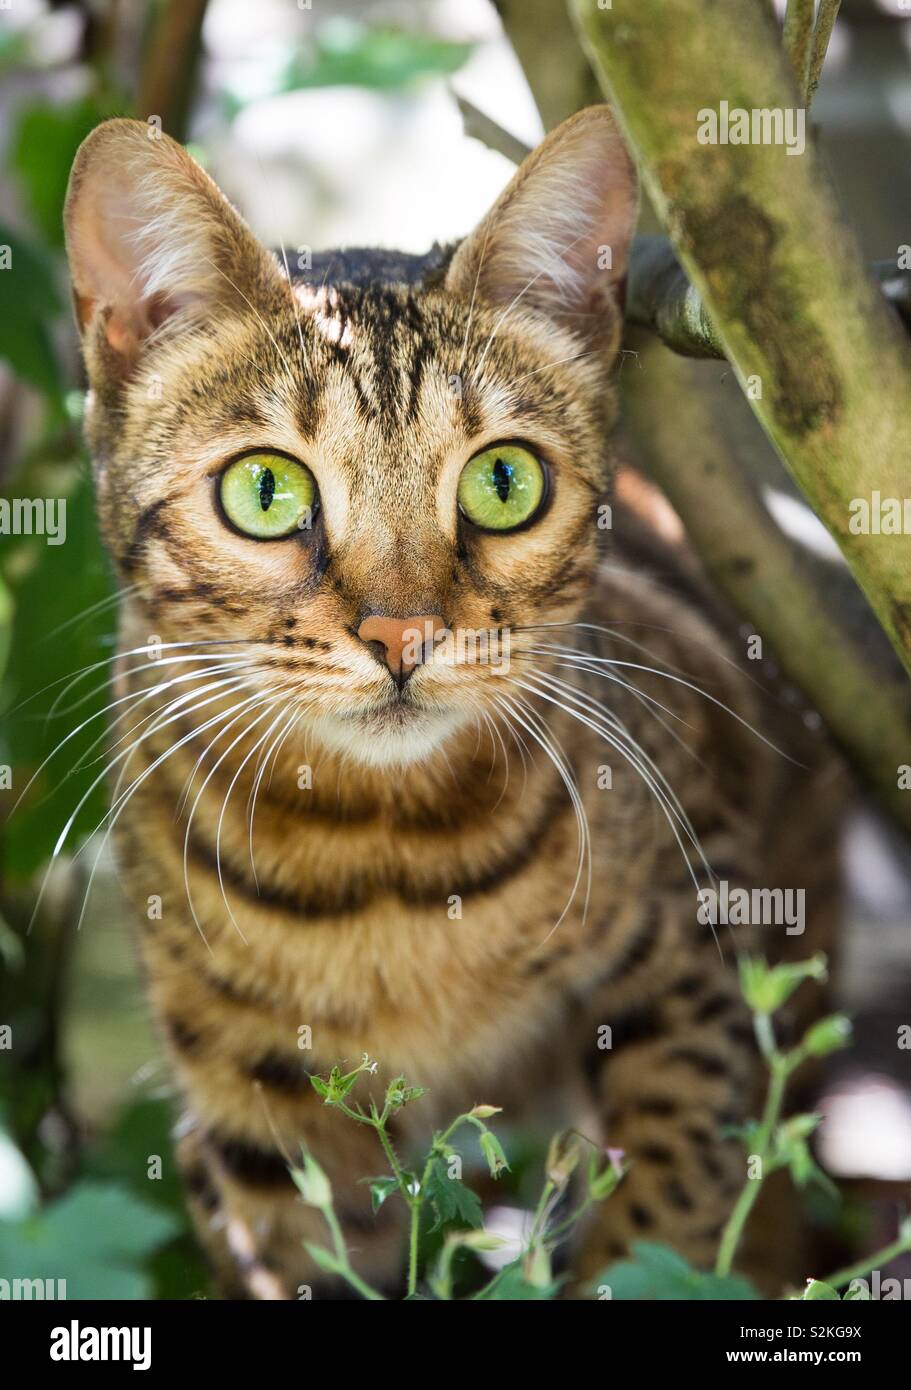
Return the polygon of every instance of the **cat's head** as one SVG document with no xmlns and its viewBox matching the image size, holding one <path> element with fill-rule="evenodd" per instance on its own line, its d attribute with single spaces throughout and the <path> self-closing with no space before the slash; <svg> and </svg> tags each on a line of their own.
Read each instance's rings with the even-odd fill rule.
<svg viewBox="0 0 911 1390">
<path fill-rule="evenodd" d="M 419 285 L 333 283 L 286 266 L 263 246 L 184 149 L 138 121 L 112 120 L 94 131 L 76 155 L 66 207 L 67 245 L 89 383 L 88 428 L 104 535 L 139 625 L 165 642 L 209 643 L 198 651 L 243 651 L 253 683 L 299 694 L 309 729 L 326 745 L 374 764 L 418 759 L 503 696 L 525 628 L 575 619 L 593 577 L 602 504 L 612 472 L 605 438 L 614 413 L 609 371 L 622 334 L 620 294 L 637 208 L 635 173 L 607 107 L 592 107 L 569 119 L 530 155 L 479 227 Z"/>
</svg>

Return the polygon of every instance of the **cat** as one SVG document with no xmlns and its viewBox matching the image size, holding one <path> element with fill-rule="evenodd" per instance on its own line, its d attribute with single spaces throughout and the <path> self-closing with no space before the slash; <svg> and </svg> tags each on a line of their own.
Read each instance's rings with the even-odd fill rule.
<svg viewBox="0 0 911 1390">
<path fill-rule="evenodd" d="M 325 1236 L 320 1215 L 299 1201 L 286 1162 L 304 1143 L 329 1173 L 353 1262 L 364 1276 L 396 1289 L 403 1227 L 391 1201 L 374 1218 L 364 1178 L 376 1170 L 375 1136 L 322 1104 L 308 1077 L 367 1054 L 379 1062 L 376 1085 L 402 1072 L 429 1095 L 395 1120 L 402 1152 L 432 1123 L 482 1100 L 502 1106 L 511 1123 L 566 1124 L 627 1155 L 631 1171 L 586 1226 L 571 1257 L 579 1292 L 637 1238 L 665 1241 L 706 1267 L 746 1169 L 739 1143 L 721 1135 L 755 1104 L 756 1053 L 737 983 L 735 931 L 704 924 L 696 891 L 710 866 L 721 882 L 807 890 L 805 931 L 793 941 L 781 923 L 760 929 L 766 952 L 806 954 L 832 936 L 837 805 L 829 746 L 741 669 L 737 629 L 710 590 L 646 483 L 631 473 L 615 492 L 616 363 L 623 329 L 623 287 L 638 210 L 637 174 L 608 106 L 593 106 L 564 122 L 527 158 L 481 224 L 460 243 L 420 256 L 364 250 L 322 254 L 298 274 L 261 245 L 210 179 L 177 143 L 134 120 L 102 123 L 77 152 L 65 208 L 67 248 L 88 382 L 87 427 L 102 535 L 124 588 L 116 679 L 114 841 L 139 928 L 144 974 L 184 1107 L 177 1148 L 198 1233 L 227 1296 L 338 1296 L 303 1248 Z M 805 1277 L 792 1241 L 783 1260 L 791 1279 Z M 752 1224 L 760 1263 L 766 1225 Z"/>
</svg>

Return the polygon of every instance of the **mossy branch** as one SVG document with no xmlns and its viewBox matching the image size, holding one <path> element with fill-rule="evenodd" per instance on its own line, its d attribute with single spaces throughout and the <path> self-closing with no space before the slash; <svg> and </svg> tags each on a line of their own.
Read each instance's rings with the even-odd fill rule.
<svg viewBox="0 0 911 1390">
<path fill-rule="evenodd" d="M 634 240 L 630 260 L 626 301 L 626 320 L 633 325 L 651 329 L 667 347 L 684 356 L 699 358 L 724 358 L 724 347 L 713 327 L 698 290 L 690 283 L 668 239 L 661 236 L 639 234 Z M 462 96 L 453 93 L 463 119 L 464 133 L 519 165 L 532 149 Z M 896 261 L 879 261 L 869 265 L 869 272 L 879 284 L 882 293 L 900 315 L 906 327 L 911 331 L 911 269 L 899 266 Z"/>
<path fill-rule="evenodd" d="M 748 461 L 738 455 L 730 429 L 705 386 L 710 366 L 664 352 L 651 335 L 641 331 L 628 340 L 638 354 L 640 370 L 624 372 L 624 418 L 639 464 L 661 487 L 677 511 L 709 575 L 766 644 L 782 670 L 807 695 L 857 770 L 898 821 L 911 831 L 911 796 L 897 787 L 896 768 L 909 761 L 911 746 L 911 689 L 903 668 L 846 569 L 818 557 L 781 530 L 767 507 Z"/>
<path fill-rule="evenodd" d="M 907 473 L 907 422 L 911 415 L 911 352 L 900 324 L 866 273 L 811 142 L 791 158 L 782 144 L 698 143 L 699 111 L 720 111 L 722 101 L 749 109 L 793 111 L 801 102 L 785 57 L 755 0 L 732 0 L 708 10 L 700 0 L 677 0 L 671 10 L 659 0 L 643 0 L 620 11 L 599 9 L 597 0 L 573 0 L 583 40 L 606 94 L 611 98 L 642 164 L 645 183 L 740 382 L 759 381 L 763 394 L 752 393 L 752 408 L 785 464 L 838 543 L 907 669 L 911 670 L 911 557 L 904 537 L 851 530 L 854 499 L 904 496 Z"/>
</svg>

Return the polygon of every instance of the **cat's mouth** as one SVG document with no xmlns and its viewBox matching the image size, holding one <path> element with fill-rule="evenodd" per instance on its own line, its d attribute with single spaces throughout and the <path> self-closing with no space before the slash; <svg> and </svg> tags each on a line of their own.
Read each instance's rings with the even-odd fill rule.
<svg viewBox="0 0 911 1390">
<path fill-rule="evenodd" d="M 371 727 L 385 731 L 390 730 L 400 730 L 413 727 L 415 723 L 425 717 L 425 713 L 414 706 L 400 701 L 390 703 L 347 713 L 342 717 L 366 728 Z"/>
<path fill-rule="evenodd" d="M 357 707 L 345 712 L 339 717 L 365 727 L 373 727 L 384 730 L 410 728 L 427 716 L 428 711 L 416 703 L 407 686 L 403 691 L 368 706 Z"/>
<path fill-rule="evenodd" d="M 312 731 L 330 748 L 372 766 L 403 765 L 431 758 L 441 744 L 465 722 L 465 715 L 456 709 L 430 708 L 423 707 L 410 698 L 406 690 L 400 695 L 368 705 L 317 717 L 311 724 Z"/>
</svg>

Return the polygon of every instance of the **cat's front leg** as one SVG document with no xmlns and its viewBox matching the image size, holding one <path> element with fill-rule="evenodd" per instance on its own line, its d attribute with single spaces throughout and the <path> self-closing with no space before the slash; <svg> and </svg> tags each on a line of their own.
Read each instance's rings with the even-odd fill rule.
<svg viewBox="0 0 911 1390">
<path fill-rule="evenodd" d="M 699 1268 L 711 1268 L 722 1227 L 745 1174 L 743 1152 L 737 1140 L 723 1137 L 723 1130 L 746 1119 L 753 1107 L 757 1068 L 749 1016 L 741 999 L 730 949 L 724 964 L 709 930 L 680 932 L 679 921 L 693 921 L 693 893 L 682 904 L 670 896 L 656 901 L 642 920 L 640 950 L 629 949 L 620 979 L 607 978 L 592 1001 L 583 1056 L 603 1144 L 622 1153 L 630 1168 L 619 1189 L 598 1209 L 574 1262 L 581 1288 L 626 1254 L 636 1239 L 669 1244 Z"/>
<path fill-rule="evenodd" d="M 306 1203 L 291 1179 L 285 1156 L 261 1141 L 225 1136 L 187 1112 L 180 1123 L 177 1150 L 187 1201 L 197 1236 L 208 1260 L 218 1294 L 224 1298 L 249 1298 L 259 1300 L 333 1300 L 359 1297 L 350 1283 L 323 1270 L 304 1247 L 308 1245 L 333 1250 L 332 1234 L 320 1210 Z M 351 1125 L 338 1115 L 334 1146 L 321 1131 L 317 1149 L 331 1176 L 333 1205 L 352 1268 L 385 1296 L 397 1292 L 404 1226 L 392 1201 L 373 1214 L 361 1174 L 376 1166 L 376 1158 L 359 1141 L 370 1137 L 351 1133 Z"/>
</svg>

